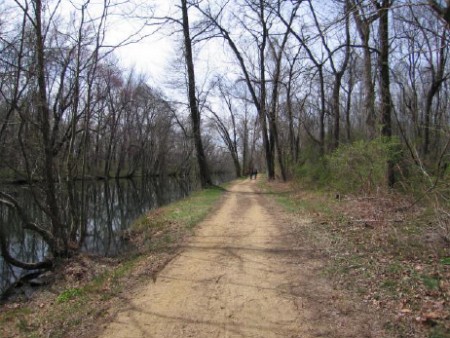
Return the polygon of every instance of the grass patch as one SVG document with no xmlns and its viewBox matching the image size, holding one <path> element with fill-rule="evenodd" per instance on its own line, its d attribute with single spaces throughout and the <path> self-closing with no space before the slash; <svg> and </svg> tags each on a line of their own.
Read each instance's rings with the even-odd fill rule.
<svg viewBox="0 0 450 338">
<path fill-rule="evenodd" d="M 312 214 L 326 218 L 331 215 L 332 209 L 329 204 L 335 202 L 326 197 L 325 193 L 314 193 L 308 190 L 300 189 L 295 183 L 291 183 L 289 190 L 285 186 L 281 187 L 276 183 L 268 182 L 264 180 L 260 180 L 260 188 L 265 191 L 274 196 L 275 200 L 288 212 L 293 213 Z"/>
<path fill-rule="evenodd" d="M 450 337 L 450 333 L 449 332 L 446 328 L 439 325 L 438 326 L 433 328 L 430 333 L 429 338 L 448 338 Z"/>
<path fill-rule="evenodd" d="M 439 279 L 436 278 L 432 276 L 422 275 L 424 276 L 421 276 L 422 281 L 426 288 L 430 290 L 438 290 L 439 288 Z"/>
<path fill-rule="evenodd" d="M 441 264 L 446 265 L 450 265 L 450 257 L 444 257 L 446 258 L 442 258 L 440 261 Z"/>
<path fill-rule="evenodd" d="M 56 302 L 59 303 L 65 303 L 74 300 L 83 296 L 84 295 L 84 291 L 82 289 L 78 288 L 69 288 L 61 293 L 56 299 Z"/>
<path fill-rule="evenodd" d="M 10 327 L 17 332 L 19 337 L 35 337 L 34 333 L 36 326 L 32 319 L 33 310 L 27 306 L 9 309 L 5 313 L 0 316 L 0 337 L 3 337 L 2 333 L 4 328 Z"/>
<path fill-rule="evenodd" d="M 167 227 L 168 224 L 173 224 L 175 223 L 186 228 L 192 228 L 197 224 L 204 219 L 204 218 L 215 204 L 226 189 L 219 187 L 212 187 L 210 188 L 195 192 L 187 198 L 155 210 L 150 212 L 148 215 L 144 215 L 140 218 L 132 225 L 132 229 L 136 231 L 153 230 L 158 230 Z"/>
<path fill-rule="evenodd" d="M 213 187 L 197 192 L 193 193 L 190 197 L 167 207 L 166 212 L 166 219 L 170 222 L 176 222 L 189 229 L 191 229 L 197 224 L 204 219 L 204 217 L 208 214 L 212 207 L 223 193 L 225 189 L 218 187 Z"/>
<path fill-rule="evenodd" d="M 125 261 L 112 268 L 108 271 L 95 277 L 89 282 L 78 288 L 70 288 L 62 292 L 56 299 L 56 303 L 49 309 L 44 318 L 39 316 L 39 326 L 43 332 L 48 331 L 50 336 L 55 337 L 63 337 L 67 336 L 69 332 L 73 332 L 87 321 L 93 321 L 90 325 L 96 325 L 95 318 L 100 318 L 100 314 L 106 313 L 108 306 L 107 302 L 112 300 L 122 292 L 129 285 L 127 275 L 132 272 L 137 260 L 135 257 L 129 261 Z M 51 322 L 51 326 L 47 328 L 48 322 Z M 40 334 L 36 337 L 42 337 L 44 334 Z"/>
<path fill-rule="evenodd" d="M 0 319 L 0 323 L 2 326 L 7 324 L 9 322 L 16 318 L 20 318 L 28 315 L 32 313 L 32 310 L 28 307 L 24 306 L 24 307 L 8 309 L 8 311 L 3 314 L 2 315 Z"/>
</svg>

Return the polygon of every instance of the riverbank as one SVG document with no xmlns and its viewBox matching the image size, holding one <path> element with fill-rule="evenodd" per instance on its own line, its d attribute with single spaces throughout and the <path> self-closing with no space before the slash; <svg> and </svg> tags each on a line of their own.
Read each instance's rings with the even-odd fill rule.
<svg viewBox="0 0 450 338">
<path fill-rule="evenodd" d="M 64 201 L 71 195 L 64 186 L 58 186 L 58 193 L 61 203 L 61 219 L 68 223 L 72 222 L 73 208 L 77 209 L 76 214 L 82 212 L 86 227 L 86 232 L 80 245 L 80 251 L 87 254 L 108 257 L 115 257 L 128 250 L 130 246 L 128 231 L 130 226 L 137 218 L 151 210 L 182 199 L 199 189 L 199 183 L 195 180 L 185 180 L 169 177 L 155 179 L 88 181 L 83 184 L 79 181 L 72 187 L 77 197 L 69 206 Z M 0 225 L 8 235 L 11 253 L 25 262 L 36 262 L 44 260 L 48 250 L 47 245 L 41 237 L 30 231 L 24 231 L 22 221 L 17 212 L 9 210 L 3 203 L 0 207 Z M 39 189 L 33 189 L 29 186 L 2 185 L 1 190 L 15 198 L 20 206 L 26 213 L 27 219 L 43 222 L 42 227 L 51 227 L 46 221 L 48 216 L 37 201 L 45 198 L 39 194 Z M 0 255 L 0 301 L 7 295 L 13 293 L 17 290 L 16 285 L 38 284 L 43 282 L 42 278 L 35 279 L 36 273 L 9 265 Z M 213 181 L 218 184 L 229 181 L 231 176 L 213 176 Z M 82 233 L 80 225 L 77 233 Z"/>
<path fill-rule="evenodd" d="M 81 337 L 89 332 L 95 331 L 97 324 L 109 315 L 109 310 L 116 307 L 120 304 L 122 293 L 134 289 L 143 284 L 149 279 L 156 278 L 157 273 L 178 253 L 179 248 L 191 234 L 195 225 L 214 209 L 225 189 L 219 187 L 214 187 L 193 193 L 187 198 L 154 210 L 136 220 L 129 230 L 123 232 L 122 236 L 134 249 L 126 254 L 115 258 L 109 258 L 84 254 L 80 254 L 72 259 L 58 262 L 53 273 L 47 275 L 47 285 L 41 286 L 30 296 L 25 292 L 14 300 L 2 305 L 0 309 L 0 337 Z"/>
</svg>

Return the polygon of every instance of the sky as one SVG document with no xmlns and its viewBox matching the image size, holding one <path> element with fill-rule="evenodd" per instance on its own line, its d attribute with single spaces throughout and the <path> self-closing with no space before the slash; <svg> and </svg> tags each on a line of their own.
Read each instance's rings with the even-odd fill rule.
<svg viewBox="0 0 450 338">
<path fill-rule="evenodd" d="M 96 26 L 102 13 L 105 2 L 110 4 L 107 20 L 106 39 L 105 45 L 115 45 L 140 31 L 140 36 L 148 36 L 138 42 L 121 47 L 114 52 L 115 56 L 120 59 L 120 64 L 126 68 L 134 67 L 138 70 L 148 74 L 157 81 L 164 80 L 164 71 L 175 49 L 174 36 L 169 36 L 167 30 L 150 35 L 157 27 L 148 25 L 142 30 L 146 20 L 153 13 L 160 17 L 176 15 L 174 4 L 180 0 L 43 0 L 45 14 L 44 21 L 52 16 L 52 22 L 61 22 L 57 17 L 65 18 L 62 26 L 56 28 L 62 33 L 69 31 L 72 24 L 72 32 L 78 29 L 82 6 L 87 4 L 86 22 L 91 18 Z M 16 25 L 22 21 L 23 13 L 20 7 L 24 8 L 28 7 L 31 12 L 32 0 L 0 0 L 0 28 L 12 30 L 16 29 Z"/>
<path fill-rule="evenodd" d="M 175 47 L 175 43 L 171 37 L 161 36 L 151 36 L 138 43 L 122 47 L 117 50 L 116 55 L 119 59 L 122 65 L 129 69 L 133 68 L 138 71 L 149 75 L 150 77 L 149 82 L 161 83 L 166 80 L 165 74 L 169 65 L 170 60 L 173 58 Z"/>
<path fill-rule="evenodd" d="M 133 69 L 139 74 L 145 75 L 149 84 L 166 92 L 174 91 L 170 86 L 170 82 L 175 83 L 179 93 L 184 94 L 183 79 L 176 70 L 174 65 L 177 58 L 182 60 L 182 36 L 181 27 L 174 23 L 158 30 L 157 22 L 161 22 L 164 17 L 180 18 L 180 11 L 178 7 L 180 0 L 45 0 L 47 18 L 56 7 L 62 17 L 69 18 L 72 13 L 76 12 L 72 32 L 76 30 L 82 6 L 87 4 L 90 18 L 97 22 L 105 2 L 111 4 L 106 31 L 107 45 L 114 46 L 132 36 L 135 43 L 128 44 L 116 49 L 114 55 L 119 61 L 120 66 L 125 70 Z M 198 90 L 206 89 L 209 80 L 213 79 L 217 73 L 224 73 L 231 78 L 236 78 L 235 59 L 222 39 L 215 39 L 195 46 L 195 63 Z M 31 4 L 31 0 L 0 0 L 0 11 L 4 3 L 17 8 L 17 4 Z M 191 22 L 195 21 L 196 13 L 193 9 L 190 13 Z M 179 69 L 183 70 L 183 66 L 181 61 Z M 178 76 L 178 82 L 173 80 Z M 61 27 L 63 33 L 66 28 Z"/>
<path fill-rule="evenodd" d="M 122 65 L 129 69 L 133 68 L 138 71 L 147 75 L 149 84 L 161 89 L 170 96 L 177 96 L 180 101 L 179 94 L 184 95 L 186 88 L 179 85 L 180 80 L 185 81 L 175 68 L 180 66 L 183 70 L 184 64 L 176 61 L 182 59 L 182 34 L 181 27 L 174 23 L 166 26 L 136 43 L 119 48 L 115 54 L 120 60 Z M 216 39 L 203 43 L 197 44 L 194 49 L 195 66 L 197 87 L 201 91 L 206 89 L 208 82 L 217 70 L 224 66 L 226 56 L 224 50 L 223 40 Z M 125 19 L 123 17 L 118 19 L 110 33 L 112 41 L 120 41 L 140 28 L 143 21 L 135 18 Z M 142 0 L 147 4 L 151 4 L 153 8 L 153 14 L 158 18 L 167 16 L 180 18 L 181 14 L 178 6 L 179 0 Z M 154 31 L 156 26 L 150 26 L 143 33 L 144 35 Z M 195 20 L 196 12 L 190 11 L 191 23 Z M 141 15 L 149 10 L 138 11 Z M 158 22 L 157 18 L 149 22 Z"/>
<path fill-rule="evenodd" d="M 157 26 L 151 25 L 161 20 L 150 20 L 149 25 L 144 28 L 140 34 L 146 37 L 137 42 L 121 47 L 116 51 L 116 55 L 126 68 L 133 68 L 138 71 L 149 75 L 149 81 L 155 84 L 167 81 L 166 73 L 171 61 L 174 59 L 176 53 L 180 53 L 179 47 L 177 51 L 177 36 L 169 33 L 173 27 L 169 27 L 157 30 Z M 124 15 L 112 19 L 113 23 L 111 28 L 108 32 L 108 38 L 112 41 L 121 41 L 141 29 L 144 23 L 152 13 L 158 17 L 172 16 L 176 15 L 174 4 L 175 0 L 158 0 L 148 1 L 142 1 L 142 7 L 135 10 L 137 14 L 124 13 Z M 138 3 L 141 0 L 133 0 Z M 151 8 L 146 7 L 150 4 Z M 139 16 L 143 18 L 135 17 Z"/>
</svg>

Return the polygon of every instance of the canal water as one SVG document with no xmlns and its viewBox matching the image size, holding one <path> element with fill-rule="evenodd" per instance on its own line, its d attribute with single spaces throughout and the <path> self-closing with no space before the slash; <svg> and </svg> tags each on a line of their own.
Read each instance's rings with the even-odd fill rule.
<svg viewBox="0 0 450 338">
<path fill-rule="evenodd" d="M 183 198 L 199 188 L 198 184 L 188 180 L 169 177 L 148 179 L 95 181 L 85 182 L 86 186 L 87 233 L 82 250 L 90 253 L 112 257 L 127 249 L 127 242 L 122 240 L 121 233 L 129 227 L 132 222 L 147 211 L 167 204 Z M 8 235 L 9 247 L 13 256 L 25 261 L 31 262 L 42 260 L 48 251 L 46 245 L 39 236 L 31 232 L 22 230 L 21 222 L 16 213 L 0 205 L 0 224 Z M 35 223 L 46 222 L 45 217 L 36 203 L 28 186 L 0 186 L 1 190 L 13 194 Z M 29 272 L 7 264 L 0 255 L 0 296 L 13 283 Z M 215 176 L 215 183 L 219 184 L 234 178 L 229 175 Z"/>
</svg>

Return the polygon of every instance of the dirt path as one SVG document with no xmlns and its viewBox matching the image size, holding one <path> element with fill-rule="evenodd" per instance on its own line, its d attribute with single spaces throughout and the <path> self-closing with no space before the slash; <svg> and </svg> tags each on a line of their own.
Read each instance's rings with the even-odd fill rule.
<svg viewBox="0 0 450 338">
<path fill-rule="evenodd" d="M 307 258 L 299 259 L 299 250 L 293 250 L 285 245 L 285 237 L 281 234 L 280 225 L 283 221 L 270 205 L 266 196 L 257 193 L 256 181 L 245 180 L 236 184 L 227 192 L 221 207 L 199 226 L 194 238 L 170 264 L 159 273 L 156 282 L 152 282 L 128 298 L 126 307 L 120 310 L 114 321 L 106 327 L 101 337 L 251 337 L 378 337 L 369 324 L 370 320 L 358 314 L 359 310 L 342 299 L 341 295 L 336 296 L 331 288 L 315 277 L 313 265 Z M 337 307 L 336 298 L 341 299 Z"/>
</svg>

